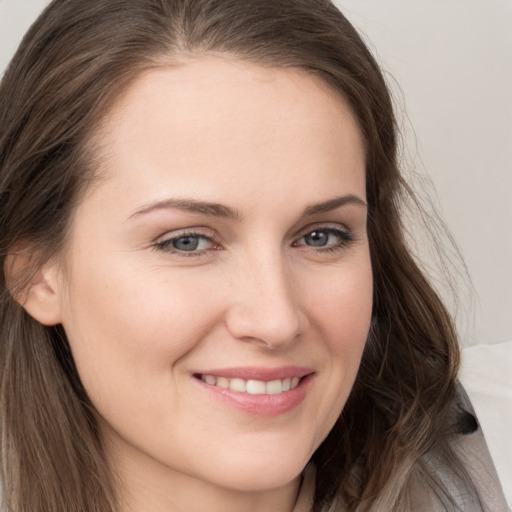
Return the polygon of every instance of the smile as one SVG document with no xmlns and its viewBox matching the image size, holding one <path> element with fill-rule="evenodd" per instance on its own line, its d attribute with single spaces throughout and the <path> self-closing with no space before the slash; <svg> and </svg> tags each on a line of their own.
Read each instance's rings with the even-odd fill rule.
<svg viewBox="0 0 512 512">
<path fill-rule="evenodd" d="M 199 378 L 208 385 L 241 393 L 245 393 L 253 395 L 275 395 L 295 389 L 299 384 L 300 380 L 298 377 L 270 380 L 272 381 L 255 380 L 251 379 L 247 380 L 240 378 L 229 378 L 211 375 L 200 375 Z"/>
<path fill-rule="evenodd" d="M 316 373 L 313 368 L 293 366 L 275 368 L 253 367 L 242 367 L 226 369 L 211 369 L 192 373 L 193 380 L 211 397 L 245 414 L 267 417 L 272 417 L 292 411 L 302 403 L 309 391 Z"/>
</svg>

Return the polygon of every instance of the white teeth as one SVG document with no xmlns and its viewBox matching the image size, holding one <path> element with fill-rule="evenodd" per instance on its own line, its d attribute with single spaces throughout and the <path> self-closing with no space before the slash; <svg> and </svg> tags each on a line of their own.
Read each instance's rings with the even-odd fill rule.
<svg viewBox="0 0 512 512">
<path fill-rule="evenodd" d="M 298 386 L 300 379 L 296 377 L 292 378 L 279 379 L 267 382 L 258 380 L 246 380 L 239 378 L 234 378 L 230 379 L 223 377 L 218 377 L 211 375 L 200 375 L 201 380 L 207 384 L 225 389 L 229 389 L 233 391 L 256 395 L 263 394 L 269 394 L 267 395 L 277 394 L 291 390 Z"/>
<path fill-rule="evenodd" d="M 217 381 L 216 386 L 218 387 L 225 388 L 225 389 L 229 388 L 229 381 L 227 378 L 221 377 L 217 377 Z"/>
<path fill-rule="evenodd" d="M 203 379 L 207 384 L 212 385 L 216 385 L 217 381 L 216 377 L 209 375 L 206 376 L 205 375 Z"/>
<path fill-rule="evenodd" d="M 237 378 L 233 378 L 230 382 L 229 388 L 234 391 L 241 392 L 245 392 L 247 391 L 247 387 L 246 382 L 242 379 Z"/>
<path fill-rule="evenodd" d="M 265 394 L 266 392 L 266 386 L 264 381 L 252 380 L 248 380 L 247 383 L 247 393 L 252 394 Z"/>
<path fill-rule="evenodd" d="M 282 393 L 283 391 L 283 384 L 281 380 L 275 380 L 266 383 L 266 394 L 275 394 Z"/>
</svg>

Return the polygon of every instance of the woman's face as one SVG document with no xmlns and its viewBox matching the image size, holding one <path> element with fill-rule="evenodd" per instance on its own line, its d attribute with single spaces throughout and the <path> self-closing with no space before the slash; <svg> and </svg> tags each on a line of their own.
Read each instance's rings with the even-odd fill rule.
<svg viewBox="0 0 512 512">
<path fill-rule="evenodd" d="M 87 191 L 74 216 L 58 287 L 60 318 L 67 334 L 82 382 L 103 421 L 107 452 L 126 481 L 139 482 L 175 479 L 184 489 L 192 482 L 227 489 L 254 491 L 275 489 L 292 483 L 332 427 L 346 401 L 355 379 L 368 331 L 372 305 L 372 277 L 366 226 L 364 147 L 355 120 L 346 104 L 319 80 L 296 70 L 268 69 L 228 59 L 207 57 L 146 72 L 123 94 L 100 129 L 100 179 Z"/>
</svg>

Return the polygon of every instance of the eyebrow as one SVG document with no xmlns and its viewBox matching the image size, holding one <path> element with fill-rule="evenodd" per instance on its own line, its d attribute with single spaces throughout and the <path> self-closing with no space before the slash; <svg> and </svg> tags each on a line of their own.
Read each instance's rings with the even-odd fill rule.
<svg viewBox="0 0 512 512">
<path fill-rule="evenodd" d="M 206 202 L 189 199 L 176 199 L 170 198 L 161 201 L 157 201 L 144 206 L 133 213 L 129 218 L 131 218 L 145 214 L 155 210 L 172 208 L 200 214 L 210 216 L 226 218 L 237 220 L 241 220 L 242 215 L 239 211 L 224 205 L 218 203 Z"/>
<path fill-rule="evenodd" d="M 240 211 L 218 203 L 207 202 L 190 199 L 180 199 L 170 198 L 163 200 L 154 202 L 144 206 L 130 215 L 129 219 L 149 213 L 155 210 L 171 208 L 209 216 L 225 218 L 240 221 L 243 217 Z M 311 205 L 305 208 L 300 218 L 312 216 L 316 214 L 328 212 L 346 205 L 354 205 L 366 208 L 367 204 L 364 200 L 354 195 L 350 194 L 344 196 L 336 197 L 323 202 Z"/>
<path fill-rule="evenodd" d="M 307 207 L 303 212 L 301 217 L 307 217 L 312 216 L 316 214 L 328 212 L 343 206 L 348 205 L 354 205 L 366 208 L 367 204 L 364 200 L 352 194 L 338 197 L 316 204 Z"/>
</svg>

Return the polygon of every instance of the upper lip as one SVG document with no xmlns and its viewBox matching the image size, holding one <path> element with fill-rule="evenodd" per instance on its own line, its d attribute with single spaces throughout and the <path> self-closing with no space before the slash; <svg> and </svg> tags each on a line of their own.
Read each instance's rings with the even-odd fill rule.
<svg viewBox="0 0 512 512">
<path fill-rule="evenodd" d="M 218 377 L 223 377 L 231 379 L 238 378 L 245 380 L 252 380 L 269 381 L 290 378 L 300 378 L 315 372 L 312 368 L 297 366 L 283 366 L 279 367 L 239 367 L 216 369 L 211 369 L 192 373 L 195 375 L 210 375 Z"/>
</svg>

